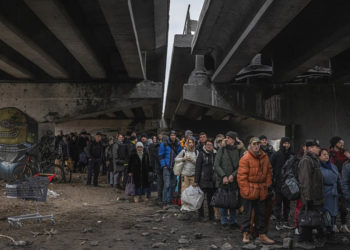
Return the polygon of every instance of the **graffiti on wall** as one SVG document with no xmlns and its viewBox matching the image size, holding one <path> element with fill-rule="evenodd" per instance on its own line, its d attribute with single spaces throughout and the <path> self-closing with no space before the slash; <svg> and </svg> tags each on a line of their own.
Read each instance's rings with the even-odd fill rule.
<svg viewBox="0 0 350 250">
<path fill-rule="evenodd" d="M 10 107 L 5 108 L 1 108 L 0 111 L 0 178 L 5 179 L 11 178 L 13 170 L 22 163 L 24 162 L 25 157 L 25 153 L 28 152 L 36 145 L 38 137 L 38 126 L 37 122 L 20 110 L 16 108 Z"/>
</svg>

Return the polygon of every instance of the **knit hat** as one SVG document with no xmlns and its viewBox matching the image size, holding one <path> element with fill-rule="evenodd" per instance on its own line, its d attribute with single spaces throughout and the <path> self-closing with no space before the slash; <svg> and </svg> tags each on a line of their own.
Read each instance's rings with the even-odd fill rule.
<svg viewBox="0 0 350 250">
<path fill-rule="evenodd" d="M 280 145 L 282 145 L 286 142 L 289 142 L 290 144 L 290 140 L 291 141 L 289 137 L 282 137 L 280 141 Z"/>
<path fill-rule="evenodd" d="M 261 140 L 262 140 L 266 139 L 267 141 L 267 137 L 264 135 L 262 135 L 258 138 Z"/>
<path fill-rule="evenodd" d="M 226 133 L 226 137 L 227 136 L 235 140 L 237 140 L 235 139 L 239 136 L 238 135 L 237 133 L 233 131 L 230 131 Z"/>
<path fill-rule="evenodd" d="M 136 144 L 136 148 L 141 147 L 143 148 L 144 146 L 142 142 L 137 142 Z"/>
<path fill-rule="evenodd" d="M 171 130 L 169 135 L 173 135 L 172 134 L 176 135 L 176 131 L 175 130 Z"/>
<path fill-rule="evenodd" d="M 307 147 L 315 146 L 320 147 L 319 142 L 318 140 L 314 139 L 308 139 L 310 140 L 306 140 L 305 145 Z"/>
<path fill-rule="evenodd" d="M 186 130 L 185 133 L 185 137 L 188 137 L 189 135 L 193 135 L 193 132 L 190 130 Z"/>
<path fill-rule="evenodd" d="M 338 136 L 333 136 L 335 137 L 332 137 L 330 141 L 331 147 L 334 147 L 341 139 L 342 141 L 342 138 Z"/>
<path fill-rule="evenodd" d="M 148 138 L 146 133 L 142 133 L 144 134 L 141 134 L 140 138 L 144 138 L 142 137 L 147 138 Z"/>
</svg>

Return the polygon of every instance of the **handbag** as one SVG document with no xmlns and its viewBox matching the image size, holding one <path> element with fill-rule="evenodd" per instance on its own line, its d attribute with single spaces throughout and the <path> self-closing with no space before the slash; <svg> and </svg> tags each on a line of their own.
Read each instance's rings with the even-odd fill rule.
<svg viewBox="0 0 350 250">
<path fill-rule="evenodd" d="M 323 216 L 321 212 L 315 209 L 310 209 L 306 206 L 305 205 L 305 209 L 301 210 L 298 217 L 298 222 L 300 227 L 313 228 L 323 227 L 324 225 L 324 220 Z"/>
<path fill-rule="evenodd" d="M 175 163 L 173 169 L 174 175 L 179 176 L 181 175 L 182 170 L 184 166 L 184 162 L 183 161 L 179 161 Z M 183 154 L 183 158 L 185 155 L 185 151 Z"/>
<path fill-rule="evenodd" d="M 125 189 L 125 195 L 130 196 L 134 196 L 135 194 L 135 184 L 132 176 L 129 176 L 127 180 L 126 186 Z"/>
<path fill-rule="evenodd" d="M 230 184 L 228 188 L 218 188 L 214 195 L 213 196 L 209 206 L 211 206 L 219 208 L 232 209 L 238 209 L 241 205 L 241 199 L 237 189 L 232 188 L 232 187 Z"/>
</svg>

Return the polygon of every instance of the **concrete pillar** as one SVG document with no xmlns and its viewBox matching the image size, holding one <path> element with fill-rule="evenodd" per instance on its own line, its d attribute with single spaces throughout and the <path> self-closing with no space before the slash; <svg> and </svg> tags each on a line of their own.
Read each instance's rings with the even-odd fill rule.
<svg viewBox="0 0 350 250">
<path fill-rule="evenodd" d="M 210 82 L 208 74 L 204 64 L 204 56 L 202 55 L 196 55 L 195 58 L 195 68 L 192 72 L 188 80 L 188 84 L 192 85 L 196 85 L 200 86 L 205 85 L 210 85 Z"/>
</svg>

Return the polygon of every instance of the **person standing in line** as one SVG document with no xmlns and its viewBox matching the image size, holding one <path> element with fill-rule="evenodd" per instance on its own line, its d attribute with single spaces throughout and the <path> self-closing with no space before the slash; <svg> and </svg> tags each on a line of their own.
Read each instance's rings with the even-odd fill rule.
<svg viewBox="0 0 350 250">
<path fill-rule="evenodd" d="M 169 139 L 164 136 L 163 141 L 160 145 L 158 154 L 159 156 L 161 168 L 163 169 L 163 179 L 164 183 L 163 194 L 163 203 L 166 205 L 170 205 L 173 198 L 173 194 L 175 190 L 176 184 L 176 177 L 173 172 L 174 165 L 176 156 L 180 153 L 182 149 L 179 141 L 176 137 L 176 133 L 173 129 L 170 133 Z"/>
<path fill-rule="evenodd" d="M 323 186 L 325 194 L 324 195 L 325 197 L 322 210 L 328 212 L 331 217 L 331 226 L 327 229 L 329 233 L 334 233 L 335 226 L 336 221 L 336 217 L 338 213 L 338 199 L 339 195 L 338 190 L 341 190 L 341 186 L 339 174 L 338 170 L 336 166 L 330 162 L 329 158 L 329 154 L 327 149 L 321 149 L 319 158 L 320 160 L 320 168 L 323 178 L 323 182 L 324 186 Z"/>
<path fill-rule="evenodd" d="M 216 150 L 214 149 L 213 140 L 207 140 L 203 149 L 199 154 L 196 161 L 195 176 L 195 180 L 194 187 L 199 186 L 204 193 L 206 197 L 208 210 L 208 220 L 214 220 L 214 209 L 210 204 L 213 195 L 215 191 L 215 176 L 213 168 L 215 160 Z M 198 212 L 200 219 L 205 221 L 204 210 L 204 201 L 202 205 Z"/>
<path fill-rule="evenodd" d="M 276 152 L 273 147 L 273 146 L 268 143 L 268 140 L 266 136 L 265 135 L 261 135 L 259 138 L 261 142 L 261 150 L 263 150 L 268 156 L 270 160 L 271 158 L 271 156 Z"/>
<path fill-rule="evenodd" d="M 226 138 L 223 142 L 223 146 L 218 150 L 215 160 L 214 165 L 214 170 L 217 175 L 217 187 L 229 193 L 229 189 L 236 191 L 237 187 L 237 175 L 239 160 L 243 155 L 245 151 L 244 144 L 239 140 L 236 132 L 230 131 L 226 133 Z M 239 227 L 237 221 L 236 209 L 224 209 L 220 207 L 221 223 L 224 228 L 229 226 L 234 229 Z M 229 210 L 230 216 L 228 220 L 228 210 Z"/>
<path fill-rule="evenodd" d="M 330 146 L 329 151 L 330 161 L 336 166 L 337 166 L 339 173 L 342 173 L 342 169 L 344 165 L 344 163 L 350 159 L 350 153 L 346 150 L 344 148 L 344 142 L 342 138 L 338 136 L 334 136 L 330 141 Z M 343 196 L 339 196 L 339 209 L 340 213 L 341 225 L 340 230 L 336 225 L 334 229 L 337 233 L 339 231 L 345 233 L 350 233 L 350 229 L 347 226 L 347 216 L 348 214 L 346 201 L 344 200 Z"/>
<path fill-rule="evenodd" d="M 243 243 L 250 243 L 250 238 L 249 233 L 251 229 L 251 221 L 252 211 L 254 208 L 254 220 L 255 228 L 259 235 L 260 242 L 266 244 L 274 244 L 274 241 L 267 236 L 267 229 L 265 226 L 265 202 L 272 184 L 272 167 L 267 155 L 260 148 L 260 139 L 256 137 L 252 137 L 250 140 L 248 153 L 243 156 L 239 162 L 239 165 L 237 179 L 243 201 L 244 210 L 241 228 L 243 232 Z"/>
<path fill-rule="evenodd" d="M 98 179 L 100 168 L 101 165 L 104 159 L 104 149 L 101 140 L 103 135 L 99 132 L 97 132 L 95 136 L 95 140 L 88 144 L 85 149 L 85 152 L 87 156 L 89 162 L 88 169 L 88 174 L 87 181 L 86 185 L 91 185 L 92 175 L 93 177 L 93 184 L 94 186 L 98 186 Z"/>
<path fill-rule="evenodd" d="M 152 138 L 152 144 L 149 145 L 150 160 L 151 166 L 153 169 L 157 177 L 157 190 L 158 194 L 157 198 L 158 202 L 162 202 L 162 195 L 164 183 L 163 182 L 163 171 L 161 167 L 160 166 L 159 156 L 158 153 L 160 145 L 160 143 L 155 135 Z"/>
<path fill-rule="evenodd" d="M 309 140 L 305 142 L 306 147 L 306 151 L 303 157 L 300 161 L 298 167 L 298 173 L 300 189 L 301 200 L 303 205 L 301 211 L 306 209 L 311 210 L 315 210 L 319 207 L 323 205 L 324 199 L 324 192 L 323 177 L 320 168 L 319 156 L 320 150 L 319 142 L 316 140 Z M 300 233 L 299 241 L 313 242 L 312 233 L 313 228 L 307 227 L 300 227 L 301 232 Z"/>
<path fill-rule="evenodd" d="M 152 169 L 149 165 L 149 157 L 148 152 L 144 151 L 144 147 L 142 142 L 136 142 L 136 150 L 132 151 L 129 159 L 128 168 L 128 175 L 133 177 L 135 185 L 135 192 L 134 201 L 135 203 L 139 202 L 142 197 L 146 195 L 143 199 L 144 201 L 148 201 L 150 197 L 147 196 L 148 189 L 149 189 L 150 185 L 149 181 L 149 177 L 152 173 Z"/>
<path fill-rule="evenodd" d="M 271 156 L 271 163 L 273 171 L 273 186 L 275 194 L 275 200 L 274 204 L 273 213 L 276 218 L 276 230 L 289 229 L 293 229 L 293 227 L 289 225 L 290 201 L 285 197 L 284 197 L 281 191 L 283 183 L 282 168 L 285 164 L 292 154 L 291 149 L 290 138 L 286 137 L 282 137 L 280 141 L 280 149 Z"/>
</svg>

